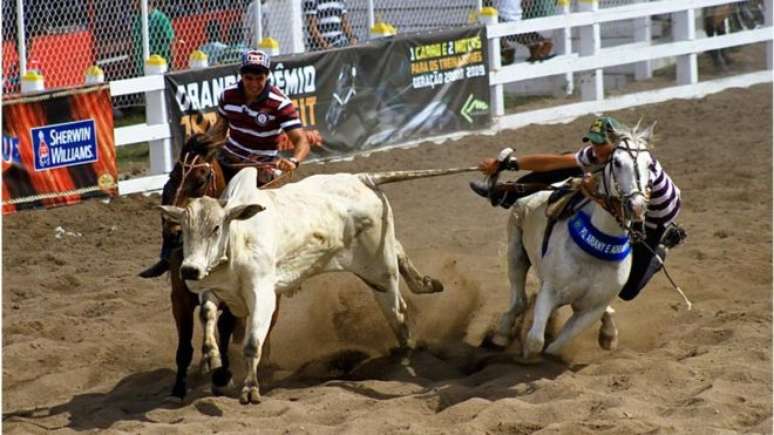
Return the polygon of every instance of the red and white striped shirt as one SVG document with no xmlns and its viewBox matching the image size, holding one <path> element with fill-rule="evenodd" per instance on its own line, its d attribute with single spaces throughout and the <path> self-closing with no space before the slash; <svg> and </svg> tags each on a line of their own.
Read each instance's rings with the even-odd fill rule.
<svg viewBox="0 0 774 435">
<path fill-rule="evenodd" d="M 227 141 L 223 149 L 238 158 L 245 160 L 277 156 L 280 137 L 283 132 L 303 127 L 296 107 L 292 102 L 280 89 L 268 83 L 256 100 L 247 105 L 241 82 L 236 85 L 225 89 L 220 96 L 218 103 L 218 113 L 228 121 L 229 133 Z"/>
</svg>

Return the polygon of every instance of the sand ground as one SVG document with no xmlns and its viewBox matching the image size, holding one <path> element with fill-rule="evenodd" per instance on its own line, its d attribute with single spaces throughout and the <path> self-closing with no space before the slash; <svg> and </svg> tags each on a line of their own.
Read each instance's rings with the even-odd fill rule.
<svg viewBox="0 0 774 435">
<path fill-rule="evenodd" d="M 506 211 L 490 207 L 466 188 L 472 174 L 384 186 L 395 210 L 398 235 L 417 267 L 447 284 L 444 294 L 408 296 L 412 327 L 426 348 L 413 354 L 414 377 L 386 353 L 396 343 L 369 290 L 353 277 L 341 273 L 313 278 L 299 295 L 283 301 L 269 362 L 262 372 L 264 402 L 255 406 L 241 406 L 235 397 L 212 397 L 207 377 L 192 375 L 192 390 L 182 406 L 164 402 L 173 382 L 176 339 L 167 279 L 141 280 L 135 274 L 155 259 L 159 243 L 157 197 L 126 196 L 110 202 L 92 201 L 71 207 L 15 214 L 3 219 L 3 430 L 7 433 L 94 431 L 144 433 L 258 432 L 263 433 L 444 433 L 632 434 L 637 433 L 772 433 L 772 86 L 763 84 L 749 89 L 731 90 L 699 100 L 683 100 L 613 113 L 626 122 L 658 120 L 655 154 L 682 190 L 684 205 L 680 220 L 690 233 L 687 243 L 669 254 L 671 273 L 693 300 L 695 308 L 689 313 L 662 274 L 633 302 L 615 301 L 621 344 L 611 353 L 597 347 L 595 330 L 582 335 L 566 351 L 562 360 L 527 366 L 497 359 L 480 360 L 489 353 L 477 347 L 509 300 L 504 264 Z M 436 145 L 377 153 L 351 161 L 302 167 L 301 175 L 470 165 L 508 145 L 523 153 L 574 150 L 591 117 L 564 125 L 536 126 Z M 374 358 L 350 372 L 353 360 L 364 354 Z M 232 346 L 232 360 L 241 374 L 241 350 Z M 57 225 L 74 234 L 55 238 Z"/>
</svg>

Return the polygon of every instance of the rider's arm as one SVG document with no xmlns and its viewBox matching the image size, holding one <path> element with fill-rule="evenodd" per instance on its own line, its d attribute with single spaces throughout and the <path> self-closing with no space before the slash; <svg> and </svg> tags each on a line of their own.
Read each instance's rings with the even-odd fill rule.
<svg viewBox="0 0 774 435">
<path fill-rule="evenodd" d="M 205 134 L 208 138 L 210 140 L 214 142 L 220 142 L 226 140 L 226 135 L 228 128 L 228 122 L 223 116 L 216 112 L 216 122 L 209 128 Z"/>
<path fill-rule="evenodd" d="M 519 170 L 525 170 L 541 172 L 563 169 L 567 169 L 577 167 L 578 165 L 575 154 L 555 155 L 557 154 L 536 154 L 532 155 L 528 155 L 517 158 Z"/>
<path fill-rule="evenodd" d="M 294 146 L 294 153 L 293 158 L 300 163 L 306 158 L 310 151 L 310 146 L 307 139 L 307 136 L 302 128 L 296 128 L 286 132 L 288 136 L 292 142 Z"/>
</svg>

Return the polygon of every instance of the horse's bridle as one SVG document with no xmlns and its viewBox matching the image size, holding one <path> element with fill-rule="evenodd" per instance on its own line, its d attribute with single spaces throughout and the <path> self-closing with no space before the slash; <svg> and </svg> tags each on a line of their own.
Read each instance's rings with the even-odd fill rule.
<svg viewBox="0 0 774 435">
<path fill-rule="evenodd" d="M 636 222 L 632 219 L 633 211 L 629 205 L 634 197 L 638 195 L 643 196 L 647 202 L 650 198 L 650 188 L 651 180 L 648 181 L 648 186 L 644 192 L 641 188 L 641 175 L 637 160 L 641 152 L 650 153 L 649 151 L 631 147 L 628 138 L 623 138 L 624 145 L 616 145 L 602 168 L 594 172 L 597 173 L 602 172 L 601 176 L 604 192 L 601 196 L 595 192 L 595 196 L 605 202 L 600 204 L 614 216 L 621 227 L 628 233 L 631 240 L 636 243 L 645 239 L 644 221 L 639 223 L 638 228 L 634 228 Z M 635 190 L 627 194 L 622 191 L 620 184 L 616 178 L 613 166 L 615 151 L 626 151 L 634 163 L 634 178 Z M 615 191 L 608 185 L 608 174 L 614 185 Z"/>
<path fill-rule="evenodd" d="M 201 168 L 208 168 L 207 177 L 207 185 L 205 189 L 205 194 L 212 188 L 214 187 L 216 175 L 212 169 L 212 165 L 208 162 L 204 161 L 200 155 L 194 154 L 192 157 L 190 153 L 185 153 L 182 160 L 177 162 L 181 165 L 181 179 L 174 197 L 173 204 L 177 206 L 180 194 L 182 191 L 186 179 L 194 169 Z"/>
</svg>

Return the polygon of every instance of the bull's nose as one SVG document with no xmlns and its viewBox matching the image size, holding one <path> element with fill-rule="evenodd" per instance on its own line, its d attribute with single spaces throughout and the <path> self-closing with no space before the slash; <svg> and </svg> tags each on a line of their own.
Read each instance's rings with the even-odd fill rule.
<svg viewBox="0 0 774 435">
<path fill-rule="evenodd" d="M 182 266 L 180 270 L 181 276 L 184 280 L 200 280 L 200 271 L 198 268 L 191 266 Z"/>
</svg>

